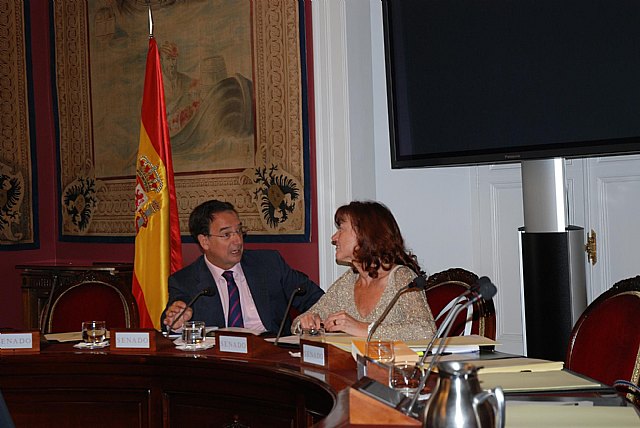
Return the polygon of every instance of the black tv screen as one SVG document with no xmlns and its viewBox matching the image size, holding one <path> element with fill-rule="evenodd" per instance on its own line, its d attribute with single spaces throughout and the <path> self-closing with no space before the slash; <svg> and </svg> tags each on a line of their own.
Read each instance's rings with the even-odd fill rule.
<svg viewBox="0 0 640 428">
<path fill-rule="evenodd" d="M 569 157 L 640 153 L 640 0 L 382 0 L 392 160 L 392 168 L 493 163 L 552 157 Z"/>
</svg>

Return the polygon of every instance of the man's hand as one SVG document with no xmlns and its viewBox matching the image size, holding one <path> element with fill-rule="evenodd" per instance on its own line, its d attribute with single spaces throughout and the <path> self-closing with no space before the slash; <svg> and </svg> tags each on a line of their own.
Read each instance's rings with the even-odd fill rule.
<svg viewBox="0 0 640 428">
<path fill-rule="evenodd" d="M 300 317 L 299 321 L 300 325 L 300 328 L 307 329 L 318 329 L 322 327 L 322 323 L 321 319 L 318 314 L 314 313 L 308 313 Z"/>
<path fill-rule="evenodd" d="M 165 312 L 165 318 L 163 322 L 167 326 L 171 325 L 178 316 L 186 306 L 186 303 L 182 301 L 174 301 Z M 182 327 L 185 322 L 191 319 L 193 312 L 192 308 L 188 308 L 180 318 L 175 323 L 172 328 L 177 330 Z"/>
</svg>

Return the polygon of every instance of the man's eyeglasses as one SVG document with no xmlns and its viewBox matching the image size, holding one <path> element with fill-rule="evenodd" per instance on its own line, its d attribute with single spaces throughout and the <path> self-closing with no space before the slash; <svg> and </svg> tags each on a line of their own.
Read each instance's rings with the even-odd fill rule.
<svg viewBox="0 0 640 428">
<path fill-rule="evenodd" d="M 248 227 L 242 225 L 239 229 L 230 231 L 224 232 L 220 234 L 209 234 L 205 235 L 208 237 L 213 237 L 211 236 L 217 237 L 223 240 L 229 240 L 232 236 L 236 234 L 242 237 L 243 238 L 245 237 L 248 231 Z"/>
</svg>

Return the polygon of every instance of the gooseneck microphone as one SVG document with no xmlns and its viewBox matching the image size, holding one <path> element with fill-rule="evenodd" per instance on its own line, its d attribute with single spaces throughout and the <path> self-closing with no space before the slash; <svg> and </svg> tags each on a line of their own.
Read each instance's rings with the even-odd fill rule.
<svg viewBox="0 0 640 428">
<path fill-rule="evenodd" d="M 397 291 L 393 298 L 386 307 L 380 317 L 372 324 L 367 337 L 367 342 L 371 342 L 370 341 L 373 335 L 381 323 L 396 303 L 400 296 L 405 292 L 414 289 L 419 290 L 423 290 L 426 286 L 426 278 L 424 275 L 420 275 L 408 284 Z"/>
<path fill-rule="evenodd" d="M 444 310 L 448 311 L 445 317 L 423 352 L 424 352 L 420 362 L 416 364 L 410 378 L 413 378 L 423 366 L 426 357 L 432 352 L 435 341 L 443 335 L 444 330 L 448 327 L 450 323 L 452 324 L 457 317 L 459 313 L 456 309 L 461 302 L 471 294 L 477 293 L 481 283 L 484 283 L 489 278 L 483 277 L 477 280 L 469 289 L 465 291 L 449 303 Z M 453 316 L 455 312 L 455 317 Z"/>
<path fill-rule="evenodd" d="M 296 295 L 303 295 L 307 292 L 304 286 L 300 285 L 295 289 L 291 295 L 283 317 L 276 336 L 274 342 L 275 345 L 278 345 L 278 342 L 282 334 L 286 320 L 289 315 L 290 310 L 294 299 Z"/>
<path fill-rule="evenodd" d="M 474 297 L 463 304 L 453 307 L 438 331 L 444 331 L 437 349 L 433 354 L 430 362 L 427 368 L 422 375 L 418 387 L 405 411 L 405 415 L 411 415 L 413 409 L 421 392 L 425 385 L 435 365 L 440 358 L 445 347 L 446 338 L 447 338 L 455 320 L 462 310 L 465 310 L 481 299 L 491 299 L 496 294 L 497 290 L 496 286 L 486 276 L 478 279 L 477 284 L 477 291 Z M 428 355 L 429 347 L 428 347 L 420 360 L 416 365 L 417 369 L 423 367 L 425 359 Z M 432 339 L 430 343 L 431 349 L 435 339 Z M 471 291 L 467 290 L 463 295 Z M 458 299 L 463 296 L 459 296 Z"/>
<path fill-rule="evenodd" d="M 172 322 L 169 326 L 166 335 L 170 334 L 171 331 L 176 323 L 184 314 L 186 310 L 192 306 L 195 302 L 197 300 L 202 296 L 214 296 L 216 292 L 216 287 L 211 286 L 202 290 L 191 299 L 179 314 Z"/>
<path fill-rule="evenodd" d="M 431 352 L 436 339 L 442 337 L 444 330 L 448 327 L 451 322 L 452 324 L 459 313 L 457 311 L 455 318 L 453 317 L 456 307 L 466 298 L 471 294 L 476 294 L 480 288 L 482 283 L 483 284 L 491 281 L 486 277 L 481 277 L 467 290 L 462 293 L 447 305 L 449 308 L 446 316 L 430 341 L 424 351 L 423 358 Z"/>
</svg>

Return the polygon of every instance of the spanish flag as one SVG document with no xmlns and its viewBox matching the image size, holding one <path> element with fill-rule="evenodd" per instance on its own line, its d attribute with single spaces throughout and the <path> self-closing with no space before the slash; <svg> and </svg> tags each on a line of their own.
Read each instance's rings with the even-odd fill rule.
<svg viewBox="0 0 640 428">
<path fill-rule="evenodd" d="M 161 331 L 160 318 L 168 299 L 168 277 L 182 266 L 181 240 L 174 182 L 169 132 L 166 115 L 165 100 L 159 52 L 155 39 L 150 35 L 141 112 L 141 123 L 139 149 L 136 161 L 136 178 L 135 199 L 136 203 L 135 224 L 136 228 L 133 291 L 139 310 L 141 328 L 154 328 Z"/>
</svg>

